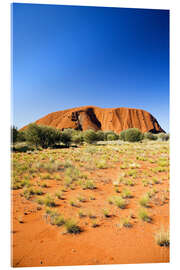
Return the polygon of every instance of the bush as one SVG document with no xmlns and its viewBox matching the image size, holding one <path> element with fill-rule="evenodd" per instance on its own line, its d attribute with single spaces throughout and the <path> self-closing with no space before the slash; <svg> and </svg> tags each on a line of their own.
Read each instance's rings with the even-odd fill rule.
<svg viewBox="0 0 180 270">
<path fill-rule="evenodd" d="M 98 142 L 99 141 L 104 141 L 105 139 L 105 135 L 103 131 L 100 130 L 96 132 Z"/>
<path fill-rule="evenodd" d="M 22 142 L 26 141 L 25 135 L 25 131 L 18 131 L 17 140 L 18 142 Z"/>
<path fill-rule="evenodd" d="M 92 130 L 86 130 L 83 135 L 84 135 L 84 141 L 90 144 L 94 143 L 94 142 L 98 141 L 98 137 L 96 132 Z"/>
<path fill-rule="evenodd" d="M 17 127 L 13 126 L 12 128 L 11 126 L 11 139 L 12 143 L 15 143 L 17 140 L 18 132 Z"/>
<path fill-rule="evenodd" d="M 113 141 L 118 139 L 118 136 L 115 134 L 108 134 L 107 137 L 107 141 Z"/>
<path fill-rule="evenodd" d="M 161 230 L 156 233 L 155 237 L 156 243 L 160 246 L 164 246 L 169 247 L 170 244 L 169 231 L 165 231 L 163 227 L 162 226 Z"/>
<path fill-rule="evenodd" d="M 119 138 L 119 139 L 125 141 L 125 135 L 126 131 L 124 130 L 120 133 Z"/>
<path fill-rule="evenodd" d="M 67 231 L 67 233 L 76 234 L 80 233 L 82 230 L 77 224 L 77 222 L 71 219 L 67 220 L 65 223 L 65 227 Z"/>
<path fill-rule="evenodd" d="M 156 140 L 159 138 L 157 136 L 149 132 L 145 133 L 144 134 L 144 138 L 148 139 L 149 140 Z"/>
<path fill-rule="evenodd" d="M 116 140 L 120 137 L 113 131 L 105 131 L 104 134 L 104 140 L 108 141 L 115 140 Z"/>
<path fill-rule="evenodd" d="M 55 145 L 56 143 L 60 141 L 60 132 L 54 128 L 46 126 L 41 126 L 34 123 L 29 125 L 25 133 L 25 137 L 27 141 L 28 142 L 36 146 L 36 147 L 40 146 L 43 148 L 47 148 L 47 147 Z"/>
<path fill-rule="evenodd" d="M 159 136 L 158 137 L 163 141 L 168 141 L 170 136 L 168 136 L 170 135 L 165 133 L 161 133 L 157 135 Z"/>
<path fill-rule="evenodd" d="M 131 128 L 129 129 L 128 129 L 124 131 L 123 130 L 120 134 L 120 139 L 125 141 L 134 142 L 141 141 L 143 139 L 143 135 L 139 129 L 135 128 Z"/>
<path fill-rule="evenodd" d="M 149 215 L 147 211 L 145 209 L 141 208 L 139 211 L 139 218 L 143 221 L 150 223 L 152 220 L 152 219 Z"/>
<path fill-rule="evenodd" d="M 65 144 L 65 145 L 69 147 L 70 144 L 72 140 L 72 134 L 68 129 L 63 131 L 62 130 L 60 137 L 61 142 Z"/>
<path fill-rule="evenodd" d="M 81 144 L 84 140 L 83 134 L 81 133 L 77 133 L 79 134 L 75 134 L 72 138 L 72 142 L 73 142 L 77 144 Z"/>
</svg>

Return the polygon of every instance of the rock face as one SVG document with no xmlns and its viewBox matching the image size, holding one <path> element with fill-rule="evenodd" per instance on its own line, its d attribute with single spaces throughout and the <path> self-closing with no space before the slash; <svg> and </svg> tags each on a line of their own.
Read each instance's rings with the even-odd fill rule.
<svg viewBox="0 0 180 270">
<path fill-rule="evenodd" d="M 118 133 L 129 128 L 137 128 L 143 132 L 150 132 L 154 133 L 165 132 L 160 126 L 155 118 L 151 114 L 146 111 L 140 109 L 126 108 L 105 108 L 105 109 L 93 106 L 83 106 L 85 107 L 80 107 L 51 113 L 36 121 L 36 124 L 41 125 L 45 125 L 57 128 L 63 130 L 67 128 L 71 128 L 81 130 L 93 129 L 94 130 L 102 130 L 104 131 L 111 130 Z"/>
</svg>

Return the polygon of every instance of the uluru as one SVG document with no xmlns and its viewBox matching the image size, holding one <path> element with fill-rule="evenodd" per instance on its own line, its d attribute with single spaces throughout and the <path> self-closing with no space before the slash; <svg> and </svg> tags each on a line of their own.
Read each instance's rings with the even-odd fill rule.
<svg viewBox="0 0 180 270">
<path fill-rule="evenodd" d="M 92 129 L 96 131 L 99 130 L 105 131 L 110 130 L 119 133 L 123 130 L 130 128 L 137 128 L 143 132 L 147 132 L 156 133 L 165 132 L 161 127 L 155 117 L 148 112 L 142 109 L 119 107 L 121 108 L 102 108 L 94 106 L 84 106 L 60 111 L 50 113 L 34 122 L 39 125 L 45 125 L 57 128 L 61 130 L 65 129 L 70 128 L 78 130 L 85 130 Z M 26 128 L 26 126 L 22 128 L 22 130 Z"/>
</svg>

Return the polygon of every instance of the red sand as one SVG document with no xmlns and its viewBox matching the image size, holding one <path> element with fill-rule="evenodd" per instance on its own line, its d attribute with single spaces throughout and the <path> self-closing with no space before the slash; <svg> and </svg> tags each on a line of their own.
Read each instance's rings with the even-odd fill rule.
<svg viewBox="0 0 180 270">
<path fill-rule="evenodd" d="M 58 206 L 55 208 L 65 215 L 68 215 L 76 218 L 79 222 L 84 231 L 77 235 L 63 234 L 66 228 L 49 225 L 43 217 L 44 209 L 37 211 L 37 204 L 20 196 L 21 190 L 16 190 L 12 191 L 13 205 L 13 227 L 12 231 L 13 241 L 13 249 L 12 264 L 14 267 L 33 266 L 48 266 L 106 264 L 141 263 L 169 262 L 169 248 L 158 246 L 154 239 L 154 233 L 160 230 L 162 223 L 166 230 L 169 225 L 169 204 L 167 200 L 164 204 L 158 203 L 157 197 L 157 204 L 153 204 L 152 208 L 147 209 L 153 219 L 153 223 L 147 223 L 138 219 L 138 198 L 147 191 L 147 187 L 142 186 L 138 180 L 136 185 L 128 188 L 132 191 L 134 198 L 128 199 L 129 203 L 127 209 L 119 209 L 108 203 L 107 199 L 109 195 L 117 195 L 113 189 L 110 179 L 116 179 L 120 171 L 119 164 L 115 168 L 110 168 L 98 171 L 102 180 L 98 182 L 96 190 L 83 190 L 78 187 L 74 190 L 69 190 L 65 193 L 65 200 L 57 200 Z M 85 211 L 89 209 L 97 215 L 100 227 L 94 228 L 91 227 L 92 220 L 88 217 L 82 218 L 77 217 L 77 213 L 81 209 Z M 71 207 L 68 202 L 70 198 L 77 198 L 77 194 L 81 194 L 87 198 L 91 195 L 95 196 L 96 200 L 80 203 L 81 208 Z M 136 217 L 132 220 L 133 228 L 117 227 L 122 217 L 127 217 L 131 210 Z M 52 193 L 60 187 L 61 183 L 54 180 L 47 181 L 50 187 L 45 192 Z M 163 182 L 155 187 L 158 189 L 158 196 L 161 196 L 162 192 L 169 186 L 168 180 L 163 180 Z M 109 208 L 112 215 L 110 218 L 105 218 L 101 212 L 104 207 Z M 18 223 L 18 216 L 22 216 L 24 223 Z M 161 177 L 166 177 L 166 173 L 161 173 Z M 94 172 L 90 173 L 93 179 Z M 145 169 L 144 165 L 142 164 L 142 170 Z"/>
</svg>

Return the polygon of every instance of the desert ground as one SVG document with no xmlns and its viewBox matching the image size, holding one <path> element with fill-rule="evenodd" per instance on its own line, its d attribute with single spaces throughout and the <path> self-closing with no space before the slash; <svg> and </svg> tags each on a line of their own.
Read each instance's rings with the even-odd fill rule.
<svg viewBox="0 0 180 270">
<path fill-rule="evenodd" d="M 134 143 L 123 142 L 112 144 L 86 145 L 61 149 L 48 149 L 23 153 L 12 153 L 12 166 L 13 170 L 12 185 L 12 225 L 11 229 L 12 243 L 12 266 L 16 267 L 37 266 L 93 265 L 104 264 L 150 263 L 169 262 L 169 246 L 164 242 L 158 240 L 169 232 L 169 142 L 151 141 L 143 141 Z"/>
</svg>

